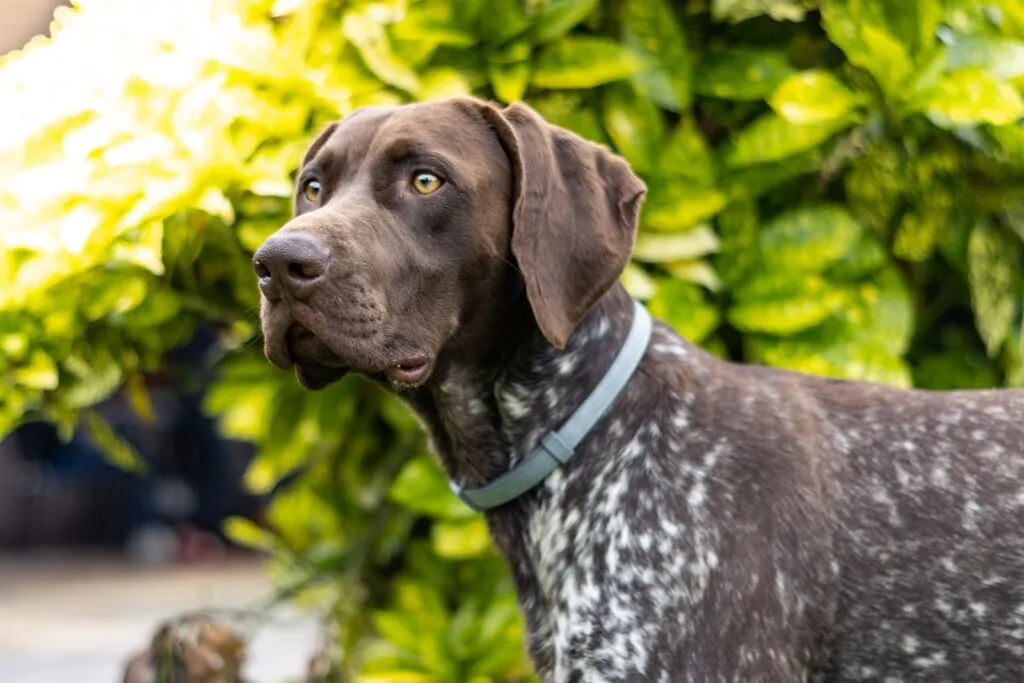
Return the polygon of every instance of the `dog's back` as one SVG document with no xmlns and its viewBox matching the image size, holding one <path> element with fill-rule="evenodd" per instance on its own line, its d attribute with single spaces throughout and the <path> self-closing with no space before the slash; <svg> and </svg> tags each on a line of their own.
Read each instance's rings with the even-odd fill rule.
<svg viewBox="0 0 1024 683">
<path fill-rule="evenodd" d="M 840 593 L 836 615 L 836 635 L 832 663 L 840 680 L 874 680 L 882 672 L 905 671 L 904 680 L 941 681 L 1019 680 L 1024 673 L 1024 391 L 929 392 L 895 390 L 872 385 L 803 378 L 802 382 L 827 417 L 835 451 L 824 456 L 838 459 L 838 512 L 835 550 L 840 569 Z"/>
</svg>

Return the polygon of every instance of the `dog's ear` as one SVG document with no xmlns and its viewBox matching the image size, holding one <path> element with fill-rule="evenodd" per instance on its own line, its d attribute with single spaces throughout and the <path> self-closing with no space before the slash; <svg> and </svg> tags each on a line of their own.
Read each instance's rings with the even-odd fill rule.
<svg viewBox="0 0 1024 683">
<path fill-rule="evenodd" d="M 483 114 L 494 129 L 511 161 L 515 185 L 511 249 L 524 278 L 528 300 L 541 332 L 555 346 L 562 349 L 579 323 L 622 274 L 633 248 L 639 211 L 647 189 L 625 161 L 604 148 L 543 120 L 540 115 L 524 104 L 516 103 L 502 111 L 487 105 Z"/>
</svg>

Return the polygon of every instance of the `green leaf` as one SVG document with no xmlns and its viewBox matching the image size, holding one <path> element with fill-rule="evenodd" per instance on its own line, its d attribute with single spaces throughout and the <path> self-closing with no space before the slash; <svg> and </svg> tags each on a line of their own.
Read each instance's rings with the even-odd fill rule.
<svg viewBox="0 0 1024 683">
<path fill-rule="evenodd" d="M 411 93 L 418 91 L 419 81 L 415 73 L 394 54 L 384 25 L 367 9 L 360 11 L 350 11 L 345 14 L 342 25 L 342 33 L 355 47 L 369 70 L 384 82 Z"/>
<path fill-rule="evenodd" d="M 488 72 L 492 88 L 498 99 L 507 104 L 523 98 L 529 84 L 531 76 L 531 66 L 527 61 L 516 64 L 507 65 L 501 64 L 491 64 Z"/>
<path fill-rule="evenodd" d="M 478 31 L 482 38 L 495 45 L 502 45 L 507 41 L 523 34 L 530 26 L 530 19 L 527 15 L 526 8 L 520 0 L 488 0 L 486 10 L 480 13 L 480 27 Z M 443 2 L 432 2 L 435 6 L 443 7 L 449 3 Z"/>
<path fill-rule="evenodd" d="M 669 179 L 681 179 L 696 185 L 713 187 L 715 183 L 714 163 L 706 142 L 702 135 L 691 118 L 685 117 L 665 142 L 659 146 L 659 154 L 656 175 Z"/>
<path fill-rule="evenodd" d="M 237 516 L 231 516 L 222 523 L 222 529 L 227 537 L 235 543 L 241 546 L 257 550 L 270 551 L 274 548 L 274 537 L 270 532 L 256 524 L 248 518 Z"/>
<path fill-rule="evenodd" d="M 910 383 L 910 373 L 902 359 L 894 355 L 875 339 L 859 336 L 845 325 L 826 323 L 792 337 L 749 336 L 746 340 L 747 353 L 751 361 L 811 374 L 882 383 L 906 388 Z"/>
<path fill-rule="evenodd" d="M 561 126 L 576 133 L 587 140 L 603 144 L 610 143 L 602 126 L 595 108 L 584 106 L 580 94 L 573 92 L 557 92 L 536 98 L 531 98 L 531 104 L 548 122 Z"/>
<path fill-rule="evenodd" d="M 693 259 L 717 252 L 719 248 L 718 236 L 706 225 L 702 225 L 684 232 L 669 234 L 661 234 L 641 233 L 637 238 L 633 253 L 633 259 L 654 263 L 663 263 Z"/>
<path fill-rule="evenodd" d="M 649 100 L 638 96 L 631 86 L 621 82 L 605 89 L 601 110 L 604 127 L 619 153 L 624 156 L 638 173 L 648 173 L 654 168 L 664 133 L 664 129 L 660 110 Z"/>
<path fill-rule="evenodd" d="M 605 38 L 582 36 L 569 36 L 547 46 L 540 51 L 535 62 L 533 84 L 539 88 L 562 89 L 573 89 L 590 88 L 607 83 L 628 78 L 636 72 L 639 65 L 637 58 L 628 50 L 616 42 Z"/>
<path fill-rule="evenodd" d="M 900 356 L 906 352 L 914 331 L 914 310 L 908 291 L 895 268 L 890 267 L 870 280 L 861 283 L 847 292 L 846 302 L 837 312 L 837 317 L 866 338 L 869 338 L 895 356 Z"/>
<path fill-rule="evenodd" d="M 717 309 L 706 301 L 700 289 L 691 283 L 673 279 L 662 279 L 657 281 L 657 293 L 647 304 L 652 315 L 663 320 L 669 324 L 682 336 L 694 343 L 700 343 L 710 335 L 720 322 L 720 316 Z"/>
<path fill-rule="evenodd" d="M 662 232 L 674 232 L 688 229 L 711 218 L 725 206 L 726 198 L 724 194 L 712 188 L 697 186 L 680 181 L 671 181 L 666 184 L 652 184 L 649 196 L 644 205 L 641 217 L 641 225 L 646 229 Z"/>
<path fill-rule="evenodd" d="M 685 260 L 665 264 L 664 268 L 669 275 L 676 279 L 700 285 L 712 292 L 721 291 L 722 283 L 717 273 L 712 265 L 702 260 Z"/>
<path fill-rule="evenodd" d="M 695 73 L 694 91 L 701 95 L 730 100 L 753 101 L 762 99 L 774 91 L 793 71 L 783 51 L 738 47 L 725 50 L 713 50 L 705 53 Z"/>
<path fill-rule="evenodd" d="M 625 268 L 620 280 L 632 297 L 642 301 L 646 301 L 653 297 L 657 291 L 657 286 L 653 278 L 643 269 L 630 261 Z"/>
<path fill-rule="evenodd" d="M 853 120 L 849 116 L 816 123 L 804 124 L 796 124 L 772 113 L 764 115 L 736 134 L 724 150 L 723 161 L 726 166 L 734 168 L 749 166 L 783 159 L 813 148 L 852 124 Z"/>
<path fill-rule="evenodd" d="M 830 205 L 810 205 L 786 212 L 764 227 L 760 235 L 760 247 L 764 265 L 768 270 L 783 269 L 787 272 L 819 272 L 826 269 L 851 251 L 861 238 L 863 229 L 850 214 L 840 206 Z"/>
<path fill-rule="evenodd" d="M 978 222 L 971 233 L 968 248 L 969 283 L 976 324 L 990 358 L 996 355 L 1010 334 L 1018 312 L 1018 302 L 1020 295 L 1021 242 L 1017 239 L 1012 238 L 985 222 Z"/>
<path fill-rule="evenodd" d="M 999 80 L 989 72 L 978 68 L 966 68 L 943 76 L 934 90 L 923 97 L 920 107 L 938 126 L 949 127 L 985 123 L 1004 125 L 1012 123 L 1024 115 L 1024 100 L 1016 89 L 1010 84 Z"/>
<path fill-rule="evenodd" d="M 908 94 L 905 88 L 914 72 L 914 61 L 911 54 L 912 46 L 905 38 L 895 35 L 887 17 L 887 8 L 896 13 L 900 12 L 903 7 L 892 6 L 890 0 L 833 0 L 822 5 L 822 23 L 830 39 L 843 50 L 850 62 L 866 69 L 873 75 L 887 95 L 899 101 Z M 908 0 L 909 5 L 928 3 L 932 0 Z M 930 30 L 930 27 L 922 26 L 921 30 Z"/>
<path fill-rule="evenodd" d="M 662 107 L 677 112 L 685 110 L 690 105 L 691 58 L 687 48 L 685 36 L 679 25 L 670 3 L 666 0 L 627 0 L 622 11 L 625 42 L 641 57 L 642 65 L 632 79 L 634 84 L 642 95 Z"/>
<path fill-rule="evenodd" d="M 780 188 L 793 185 L 793 181 L 820 168 L 822 156 L 820 150 L 813 148 L 806 151 L 775 161 L 728 169 L 720 177 L 719 185 L 728 201 L 741 201 L 758 198 Z"/>
<path fill-rule="evenodd" d="M 84 423 L 89 436 L 96 444 L 110 463 L 126 471 L 143 474 L 149 470 L 145 461 L 132 445 L 115 431 L 104 418 L 94 411 L 88 411 L 83 414 Z"/>
<path fill-rule="evenodd" d="M 40 390 L 50 390 L 58 388 L 59 376 L 56 364 L 52 358 L 41 350 L 35 349 L 29 355 L 27 362 L 14 370 L 12 376 L 14 383 L 28 388 Z"/>
<path fill-rule="evenodd" d="M 715 260 L 716 271 L 728 284 L 734 284 L 744 280 L 756 264 L 758 256 L 758 241 L 759 219 L 756 202 L 751 199 L 743 199 L 730 202 L 716 219 L 717 231 L 721 241 L 720 252 Z"/>
<path fill-rule="evenodd" d="M 836 311 L 845 301 L 841 291 L 824 288 L 817 291 L 797 293 L 787 298 L 775 298 L 738 303 L 729 309 L 727 316 L 730 323 L 739 330 L 750 333 L 763 333 L 781 336 L 788 336 L 807 329 L 820 323 Z"/>
<path fill-rule="evenodd" d="M 448 559 L 465 559 L 478 556 L 488 551 L 491 546 L 489 531 L 486 523 L 482 517 L 476 517 L 466 521 L 458 522 L 438 522 L 431 528 L 431 539 L 434 550 L 439 556 Z"/>
<path fill-rule="evenodd" d="M 466 96 L 471 94 L 471 87 L 462 74 L 453 69 L 443 67 L 426 72 L 420 80 L 416 95 L 419 100 L 424 101 Z"/>
<path fill-rule="evenodd" d="M 422 456 L 413 459 L 403 467 L 389 490 L 390 497 L 411 511 L 443 519 L 454 520 L 466 519 L 476 514 L 450 491 L 447 480 L 435 462 L 428 457 Z"/>
<path fill-rule="evenodd" d="M 969 68 L 980 68 L 990 73 L 994 78 L 1002 80 L 1011 79 L 1024 75 L 1024 42 L 991 36 L 975 35 L 962 35 L 951 33 L 947 55 L 947 67 L 954 71 Z"/>
<path fill-rule="evenodd" d="M 783 81 L 770 97 L 769 102 L 774 111 L 789 122 L 797 124 L 807 124 L 824 122 L 843 117 L 854 109 L 858 103 L 858 97 L 830 72 L 814 69 L 795 74 Z"/>
<path fill-rule="evenodd" d="M 529 34 L 533 43 L 543 43 L 562 36 L 588 16 L 598 6 L 598 0 L 546 0 L 541 4 L 539 14 Z"/>
<path fill-rule="evenodd" d="M 865 234 L 861 239 L 838 260 L 828 268 L 829 279 L 853 281 L 871 275 L 883 267 L 887 262 L 887 255 L 884 249 L 876 239 Z"/>
<path fill-rule="evenodd" d="M 777 21 L 802 21 L 808 8 L 804 1 L 800 0 L 712 0 L 711 5 L 712 18 L 716 21 L 726 20 L 732 23 L 738 23 L 745 20 L 762 15 L 767 15 Z"/>
</svg>

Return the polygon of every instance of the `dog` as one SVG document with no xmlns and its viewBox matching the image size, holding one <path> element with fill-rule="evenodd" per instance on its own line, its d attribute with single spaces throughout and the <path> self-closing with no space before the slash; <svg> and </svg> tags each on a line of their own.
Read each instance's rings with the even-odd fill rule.
<svg viewBox="0 0 1024 683">
<path fill-rule="evenodd" d="M 1024 392 L 1013 390 L 928 392 L 820 377 L 720 360 L 656 321 L 638 362 L 606 411 L 590 427 L 572 455 L 529 490 L 486 512 L 486 522 L 515 579 L 533 665 L 544 682 L 955 682 L 1024 680 Z M 397 392 L 421 419 L 444 469 L 459 491 L 487 485 L 526 462 L 544 438 L 565 422 L 606 376 L 641 313 L 618 281 L 631 253 L 646 188 L 622 157 L 549 123 L 522 102 L 503 109 L 475 98 L 361 109 L 322 131 L 305 154 L 296 186 L 295 216 L 255 252 L 266 357 L 276 366 L 293 369 L 303 387 L 320 389 L 354 370 Z"/>
</svg>

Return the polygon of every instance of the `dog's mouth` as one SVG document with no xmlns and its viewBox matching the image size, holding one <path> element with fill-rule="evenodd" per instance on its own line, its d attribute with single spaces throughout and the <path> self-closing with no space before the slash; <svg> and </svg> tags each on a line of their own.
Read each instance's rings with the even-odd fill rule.
<svg viewBox="0 0 1024 683">
<path fill-rule="evenodd" d="M 422 385 L 430 375 L 432 368 L 432 363 L 428 358 L 419 356 L 388 367 L 383 370 L 383 374 L 398 388 L 411 388 Z"/>
<path fill-rule="evenodd" d="M 424 355 L 417 355 L 395 362 L 347 361 L 323 342 L 309 329 L 299 324 L 293 324 L 286 332 L 284 340 L 285 353 L 289 364 L 293 366 L 300 384 L 309 389 L 321 389 L 339 380 L 351 371 L 381 376 L 397 390 L 414 388 L 422 385 L 430 376 L 433 369 L 433 360 Z"/>
</svg>

